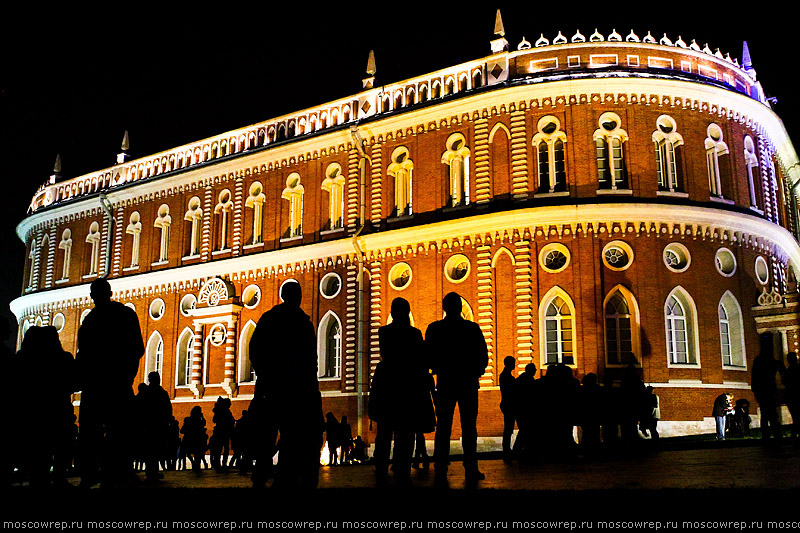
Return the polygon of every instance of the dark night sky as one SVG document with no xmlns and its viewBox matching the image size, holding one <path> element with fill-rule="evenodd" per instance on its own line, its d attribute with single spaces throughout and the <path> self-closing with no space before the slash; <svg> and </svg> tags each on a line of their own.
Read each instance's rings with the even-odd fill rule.
<svg viewBox="0 0 800 533">
<path fill-rule="evenodd" d="M 0 174 L 6 205 L 0 212 L 0 261 L 5 275 L 0 279 L 0 308 L 20 293 L 25 249 L 15 234 L 15 225 L 24 217 L 32 195 L 51 173 L 56 154 L 61 154 L 65 179 L 113 165 L 125 129 L 130 132 L 132 157 L 139 157 L 360 91 L 369 49 L 375 49 L 378 83 L 390 83 L 489 54 L 496 8 L 501 8 L 507 37 L 513 50 L 524 35 L 532 44 L 542 33 L 551 40 L 561 31 L 569 39 L 578 28 L 587 38 L 596 28 L 606 36 L 614 29 L 624 37 L 632 29 L 642 38 L 649 29 L 654 37 L 693 39 L 741 60 L 742 42 L 747 39 L 755 68 L 768 96 L 779 97 L 775 109 L 794 138 L 800 135 L 799 97 L 789 83 L 796 78 L 796 53 L 800 50 L 786 14 L 749 12 L 735 4 L 718 4 L 713 10 L 689 5 L 658 16 L 642 10 L 642 2 L 591 12 L 579 5 L 543 10 L 531 1 L 522 6 L 491 3 L 475 7 L 449 2 L 423 13 L 398 2 L 382 10 L 371 4 L 337 3 L 333 6 L 296 2 L 277 11 L 241 3 L 205 4 L 194 2 L 181 9 L 146 9 L 80 12 L 76 7 L 33 7 L 5 13 L 0 25 Z M 730 13 L 706 19 L 716 9 L 727 9 Z"/>
</svg>

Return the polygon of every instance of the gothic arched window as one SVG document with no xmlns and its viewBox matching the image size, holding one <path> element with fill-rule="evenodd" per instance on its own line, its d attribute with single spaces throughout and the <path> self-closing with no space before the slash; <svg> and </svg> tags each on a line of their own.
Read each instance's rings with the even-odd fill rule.
<svg viewBox="0 0 800 533">
<path fill-rule="evenodd" d="M 388 175 L 394 177 L 394 216 L 398 217 L 413 214 L 412 194 L 413 188 L 413 172 L 414 166 L 413 162 L 410 158 L 408 149 L 402 146 L 395 149 L 391 156 L 391 162 L 388 167 L 387 171 Z"/>
<path fill-rule="evenodd" d="M 601 115 L 598 121 L 599 127 L 593 134 L 593 139 L 595 143 L 598 178 L 598 188 L 603 189 L 615 190 L 628 188 L 627 172 L 624 157 L 623 146 L 628 138 L 627 132 L 621 128 L 621 118 L 613 112 L 606 112 Z"/>
<path fill-rule="evenodd" d="M 745 369 L 746 364 L 742 317 L 741 310 L 736 298 L 727 290 L 719 302 L 718 311 L 721 352 L 723 368 Z"/>
<path fill-rule="evenodd" d="M 318 330 L 318 377 L 323 378 L 335 378 L 339 377 L 341 372 L 342 352 L 342 328 L 341 323 L 337 315 L 330 310 L 320 322 Z"/>
<path fill-rule="evenodd" d="M 187 248 L 188 252 L 188 256 L 196 256 L 200 254 L 201 232 L 201 223 L 203 215 L 200 198 L 196 196 L 190 199 L 188 203 L 188 207 L 184 217 L 185 221 L 189 222 L 188 233 L 188 244 Z"/>
<path fill-rule="evenodd" d="M 286 180 L 286 187 L 283 191 L 281 197 L 289 202 L 289 224 L 283 238 L 292 238 L 302 236 L 302 227 L 303 205 L 304 188 L 301 184 L 299 174 L 295 173 L 291 173 Z"/>
<path fill-rule="evenodd" d="M 667 298 L 664 306 L 668 363 L 669 366 L 698 365 L 697 334 L 696 313 L 693 302 L 684 289 L 676 287 Z"/>
<path fill-rule="evenodd" d="M 539 311 L 541 338 L 542 365 L 561 363 L 569 365 L 575 365 L 574 324 L 575 311 L 571 300 L 567 294 L 558 287 L 554 287 L 543 298 Z"/>
<path fill-rule="evenodd" d="M 723 140 L 723 134 L 721 128 L 716 124 L 710 124 L 707 129 L 707 137 L 704 143 L 706 153 L 709 188 L 711 195 L 717 197 L 722 197 L 722 179 L 724 172 L 721 158 L 729 153 L 728 146 Z"/>
<path fill-rule="evenodd" d="M 263 220 L 263 208 L 266 198 L 264 193 L 262 183 L 255 181 L 250 185 L 248 197 L 245 202 L 245 207 L 253 210 L 253 216 L 252 235 L 251 244 L 259 244 L 263 242 L 262 228 Z"/>
<path fill-rule="evenodd" d="M 638 317 L 637 306 L 632 294 L 622 286 L 618 286 L 606 299 L 604 307 L 606 352 L 606 360 L 608 365 L 617 365 L 640 364 L 638 357 Z"/>
<path fill-rule="evenodd" d="M 446 144 L 447 149 L 442 156 L 441 162 L 449 166 L 449 200 L 448 204 L 452 207 L 469 205 L 470 201 L 469 181 L 470 175 L 470 151 L 466 144 L 464 136 L 459 133 L 455 133 L 448 138 Z"/>
<path fill-rule="evenodd" d="M 532 143 L 538 156 L 538 193 L 542 194 L 565 191 L 566 189 L 565 151 L 566 135 L 560 128 L 560 122 L 555 116 L 546 116 L 539 120 L 537 126 L 538 132 L 533 136 Z"/>
<path fill-rule="evenodd" d="M 683 137 L 677 133 L 677 127 L 674 119 L 666 115 L 662 115 L 657 120 L 657 128 L 652 135 L 652 139 L 655 145 L 656 161 L 659 190 L 675 192 L 682 191 L 680 155 L 679 147 L 683 145 Z"/>
<path fill-rule="evenodd" d="M 326 177 L 321 184 L 321 188 L 328 193 L 329 202 L 328 209 L 329 220 L 328 229 L 332 230 L 344 228 L 344 193 L 345 179 L 342 173 L 341 166 L 337 163 L 331 163 L 327 168 L 325 173 Z"/>
</svg>

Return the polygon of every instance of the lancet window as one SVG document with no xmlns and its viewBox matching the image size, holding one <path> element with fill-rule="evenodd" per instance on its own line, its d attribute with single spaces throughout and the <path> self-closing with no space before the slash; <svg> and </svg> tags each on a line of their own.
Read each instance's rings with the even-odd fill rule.
<svg viewBox="0 0 800 533">
<path fill-rule="evenodd" d="M 663 191 L 677 192 L 682 190 L 680 151 L 679 149 L 684 143 L 682 136 L 678 133 L 675 121 L 667 115 L 662 115 L 657 120 L 657 127 L 651 136 L 655 146 L 656 164 L 659 189 Z"/>
<path fill-rule="evenodd" d="M 597 169 L 598 173 L 598 185 L 600 189 L 616 190 L 628 188 L 628 181 L 624 155 L 624 144 L 628 139 L 627 132 L 621 128 L 621 118 L 613 112 L 606 112 L 601 115 L 598 122 L 599 128 L 594 132 L 593 137 L 595 144 Z"/>
<path fill-rule="evenodd" d="M 329 215 L 328 229 L 333 230 L 344 228 L 344 193 L 345 179 L 342 173 L 341 166 L 337 163 L 332 163 L 326 168 L 325 177 L 321 185 L 322 190 L 328 192 L 328 217 Z"/>
<path fill-rule="evenodd" d="M 446 143 L 447 149 L 442 156 L 441 161 L 449 167 L 449 206 L 453 207 L 469 205 L 470 201 L 469 179 L 470 177 L 470 151 L 466 144 L 464 136 L 459 133 L 455 133 L 448 138 Z"/>
<path fill-rule="evenodd" d="M 402 146 L 395 149 L 391 156 L 391 162 L 387 169 L 388 175 L 394 177 L 394 216 L 400 217 L 401 216 L 411 215 L 413 212 L 412 193 L 413 189 L 413 175 L 414 163 L 410 158 L 408 149 Z"/>
<path fill-rule="evenodd" d="M 549 193 L 565 191 L 566 187 L 565 145 L 567 138 L 565 132 L 561 131 L 560 121 L 555 116 L 547 116 L 540 119 L 537 125 L 538 132 L 533 136 L 532 143 L 538 157 L 538 193 Z"/>
</svg>

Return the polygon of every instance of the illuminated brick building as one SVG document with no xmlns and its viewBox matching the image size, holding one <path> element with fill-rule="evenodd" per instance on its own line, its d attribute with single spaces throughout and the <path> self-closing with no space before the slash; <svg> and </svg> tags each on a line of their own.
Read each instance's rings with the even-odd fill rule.
<svg viewBox="0 0 800 533">
<path fill-rule="evenodd" d="M 558 36 L 510 48 L 499 23 L 489 56 L 396 83 L 375 86 L 372 60 L 361 93 L 138 159 L 128 158 L 126 141 L 114 167 L 68 180 L 56 173 L 33 200 L 17 234 L 28 245 L 22 296 L 11 304 L 23 330 L 36 323 L 56 325 L 65 348 L 75 353 L 78 325 L 91 306 L 87 284 L 107 274 L 116 298 L 138 311 L 147 350 L 138 378 L 158 369 L 180 418 L 198 403 L 208 411 L 218 395 L 231 396 L 236 413 L 246 408 L 254 388 L 246 347 L 258 317 L 278 302 L 279 287 L 290 278 L 304 287 L 303 307 L 318 327 L 319 377 L 325 409 L 358 421 L 360 400 L 378 359 L 377 329 L 388 321 L 391 300 L 400 295 L 410 301 L 415 325 L 421 329 L 441 317 L 441 296 L 455 290 L 464 297 L 464 313 L 483 328 L 491 360 L 481 381 L 480 436 L 500 436 L 498 377 L 504 356 L 515 355 L 520 370 L 528 363 L 566 362 L 579 379 L 591 371 L 610 383 L 632 362 L 661 397 L 662 428 L 666 434 L 707 429 L 712 401 L 722 390 L 752 399 L 748 384 L 759 331 L 775 331 L 775 346 L 784 354 L 799 347 L 795 281 L 800 255 L 795 184 L 800 180 L 797 155 L 783 126 L 764 95 L 745 46 L 741 61 L 684 40 L 620 34 Z"/>
</svg>

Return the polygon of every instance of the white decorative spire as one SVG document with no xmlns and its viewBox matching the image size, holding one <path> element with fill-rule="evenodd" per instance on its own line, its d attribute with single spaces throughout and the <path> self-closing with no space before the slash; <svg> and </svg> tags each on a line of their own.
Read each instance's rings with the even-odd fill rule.
<svg viewBox="0 0 800 533">
<path fill-rule="evenodd" d="M 620 42 L 622 41 L 622 37 L 619 33 L 618 34 L 614 28 L 609 36 L 608 41 L 616 42 Z"/>
<path fill-rule="evenodd" d="M 742 60 L 741 67 L 756 81 L 756 72 L 753 66 L 748 44 L 745 40 L 743 43 Z"/>
<path fill-rule="evenodd" d="M 374 50 L 369 51 L 366 73 L 369 76 L 362 80 L 362 84 L 364 89 L 369 89 L 373 88 L 374 84 L 376 70 Z"/>
<path fill-rule="evenodd" d="M 553 41 L 553 44 L 563 44 L 567 43 L 567 40 L 565 36 L 564 37 L 560 30 L 558 34 L 556 37 Z"/>
<path fill-rule="evenodd" d="M 53 170 L 53 174 L 49 177 L 48 184 L 52 185 L 56 183 L 60 177 L 62 167 L 60 154 L 57 154 L 54 165 Z"/>
<path fill-rule="evenodd" d="M 573 43 L 582 43 L 586 41 L 585 35 L 584 37 L 579 30 L 572 36 L 571 41 Z"/>
<path fill-rule="evenodd" d="M 541 47 L 546 46 L 550 44 L 548 39 L 547 39 L 541 34 L 539 39 L 535 42 L 534 46 L 537 47 Z"/>
<path fill-rule="evenodd" d="M 682 40 L 681 36 L 679 36 L 675 43 L 676 46 L 683 48 L 687 48 L 687 47 L 686 43 Z"/>
<path fill-rule="evenodd" d="M 604 37 L 599 33 L 597 29 L 595 29 L 595 31 L 589 38 L 590 42 L 600 42 L 604 40 Z"/>
<path fill-rule="evenodd" d="M 690 45 L 689 44 L 689 49 L 700 52 L 701 50 L 698 44 L 697 46 L 696 40 L 693 39 Z"/>
<path fill-rule="evenodd" d="M 643 38 L 643 42 L 650 44 L 657 44 L 656 41 L 649 31 L 648 31 L 647 35 Z"/>
<path fill-rule="evenodd" d="M 500 53 L 508 50 L 509 42 L 504 38 L 505 33 L 500 10 L 498 9 L 496 13 L 494 32 L 496 38 L 490 42 L 492 53 Z"/>
<path fill-rule="evenodd" d="M 505 33 L 500 10 L 499 8 L 496 13 L 496 17 L 494 30 L 494 34 L 501 37 L 504 37 Z"/>
<path fill-rule="evenodd" d="M 640 42 L 640 38 L 635 34 L 633 30 L 631 30 L 631 31 L 626 37 L 626 41 L 629 42 L 639 43 Z"/>
<path fill-rule="evenodd" d="M 659 44 L 667 46 L 673 46 L 673 42 L 667 37 L 666 32 L 661 39 L 660 38 Z"/>
<path fill-rule="evenodd" d="M 532 46 L 530 42 L 526 40 L 526 39 L 523 35 L 522 41 L 518 44 L 517 49 L 518 50 L 526 50 L 531 48 Z"/>
<path fill-rule="evenodd" d="M 117 164 L 121 164 L 125 162 L 131 158 L 127 152 L 130 148 L 130 144 L 128 131 L 125 130 L 122 141 L 121 146 L 121 152 L 117 154 Z"/>
</svg>

